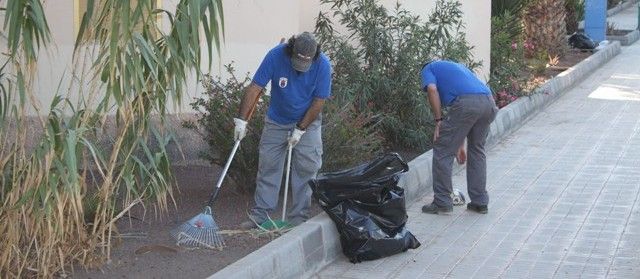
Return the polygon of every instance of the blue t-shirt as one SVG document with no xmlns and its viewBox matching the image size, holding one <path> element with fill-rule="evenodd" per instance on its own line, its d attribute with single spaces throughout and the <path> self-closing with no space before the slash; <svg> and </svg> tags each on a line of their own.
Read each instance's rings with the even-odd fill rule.
<svg viewBox="0 0 640 279">
<path fill-rule="evenodd" d="M 271 100 L 267 113 L 268 117 L 277 123 L 282 124 L 289 124 L 297 122 L 301 120 L 315 98 L 325 99 L 329 97 L 331 93 L 331 66 L 328 57 L 322 53 L 319 56 L 312 64 L 311 68 L 306 72 L 297 72 L 291 65 L 291 60 L 285 51 L 286 44 L 281 44 L 270 50 L 265 57 L 260 65 L 253 78 L 254 83 L 264 88 L 271 81 Z"/>
<path fill-rule="evenodd" d="M 483 94 L 487 95 L 491 94 L 489 87 L 483 82 L 472 72 L 464 65 L 450 61 L 441 60 L 432 62 L 423 68 L 421 73 L 422 81 L 422 88 L 424 91 L 429 84 L 433 84 L 437 87 L 442 105 L 446 106 L 450 106 L 457 96 L 472 94 Z"/>
</svg>

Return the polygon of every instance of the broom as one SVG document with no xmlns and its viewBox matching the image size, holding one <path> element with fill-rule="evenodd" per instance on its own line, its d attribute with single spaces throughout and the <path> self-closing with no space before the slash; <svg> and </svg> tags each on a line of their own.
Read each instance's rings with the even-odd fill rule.
<svg viewBox="0 0 640 279">
<path fill-rule="evenodd" d="M 176 244 L 179 245 L 196 248 L 201 247 L 209 249 L 217 249 L 221 250 L 225 245 L 223 238 L 219 233 L 219 227 L 215 221 L 212 211 L 212 205 L 219 192 L 220 188 L 236 152 L 240 144 L 240 140 L 236 140 L 229 157 L 217 182 L 215 190 L 202 212 L 175 229 L 171 231 L 171 235 L 177 240 Z M 248 122 L 256 108 L 260 95 L 264 92 L 260 92 L 253 101 L 247 120 Z"/>
</svg>

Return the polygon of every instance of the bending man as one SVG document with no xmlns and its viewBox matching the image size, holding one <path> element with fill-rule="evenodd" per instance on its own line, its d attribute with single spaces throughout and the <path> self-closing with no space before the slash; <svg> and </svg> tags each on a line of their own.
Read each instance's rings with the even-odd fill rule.
<svg viewBox="0 0 640 279">
<path fill-rule="evenodd" d="M 251 211 L 251 219 L 241 224 L 243 229 L 250 229 L 268 220 L 268 214 L 274 212 L 277 206 L 288 145 L 293 145 L 292 162 L 291 167 L 292 207 L 288 214 L 287 219 L 290 224 L 297 225 L 309 219 L 309 212 L 311 191 L 306 182 L 315 177 L 322 163 L 321 111 L 325 101 L 331 94 L 331 67 L 328 57 L 320 51 L 314 36 L 310 33 L 305 32 L 290 38 L 287 43 L 281 44 L 270 50 L 266 55 L 255 74 L 252 82 L 245 92 L 238 118 L 234 118 L 235 128 L 234 136 L 236 140 L 243 138 L 246 132 L 246 126 L 253 103 L 270 81 L 271 85 L 271 100 L 266 115 L 259 148 L 259 163 L 256 188 L 254 197 L 255 205 Z"/>
<path fill-rule="evenodd" d="M 489 197 L 486 188 L 486 166 L 485 145 L 490 123 L 494 120 L 498 110 L 489 88 L 466 67 L 461 64 L 449 61 L 435 61 L 425 65 L 421 71 L 422 83 L 422 88 L 427 94 L 428 100 L 435 118 L 435 123 L 432 170 L 434 198 L 432 203 L 422 207 L 422 212 L 435 214 L 452 212 L 452 167 L 455 156 L 462 165 L 468 158 L 467 167 L 467 186 L 470 199 L 466 209 L 484 214 L 488 212 Z M 443 118 L 442 107 L 448 107 L 448 114 Z M 467 141 L 468 154 L 465 154 L 464 142 L 466 137 Z"/>
</svg>

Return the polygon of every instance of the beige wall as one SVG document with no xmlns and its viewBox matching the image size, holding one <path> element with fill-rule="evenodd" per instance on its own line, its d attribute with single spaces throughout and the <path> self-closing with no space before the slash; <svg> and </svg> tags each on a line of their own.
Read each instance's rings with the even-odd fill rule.
<svg viewBox="0 0 640 279">
<path fill-rule="evenodd" d="M 315 19 L 321 9 L 326 11 L 327 7 L 320 7 L 319 1 L 277 0 L 268 1 L 254 0 L 240 0 L 236 1 L 225 2 L 226 32 L 226 44 L 221 58 L 223 62 L 236 61 L 238 70 L 254 72 L 265 52 L 275 44 L 282 37 L 288 37 L 298 32 L 305 31 L 310 31 L 314 29 Z M 489 69 L 490 33 L 490 0 L 474 0 L 472 1 L 461 1 L 466 27 L 467 38 L 474 47 L 474 55 L 477 60 L 483 61 L 483 67 L 479 71 L 480 77 L 486 77 Z M 435 8 L 435 0 L 399 0 L 403 7 L 425 17 Z M 396 0 L 384 0 L 379 1 L 390 8 L 395 6 Z"/>
<path fill-rule="evenodd" d="M 226 35 L 220 58 L 214 58 L 214 68 L 210 70 L 204 64 L 201 70 L 218 75 L 222 73 L 221 66 L 234 60 L 237 73 L 254 72 L 267 50 L 277 44 L 280 38 L 285 38 L 302 31 L 313 30 L 316 17 L 321 8 L 319 1 L 303 0 L 235 0 L 222 2 L 224 6 Z M 38 83 L 36 87 L 38 91 L 38 97 L 45 106 L 49 103 L 65 72 L 68 78 L 62 83 L 64 92 L 69 85 L 68 77 L 71 67 L 71 55 L 77 22 L 74 10 L 77 0 L 57 0 L 55 1 L 45 1 L 45 9 L 56 47 L 52 51 L 51 56 L 45 54 L 40 57 Z M 480 77 L 487 77 L 489 67 L 490 35 L 490 0 L 462 0 L 467 37 L 471 45 L 475 46 L 474 53 L 476 60 L 483 61 L 483 67 L 479 71 Z M 429 14 L 434 6 L 435 0 L 399 0 L 404 7 L 422 16 Z M 188 104 L 192 97 L 198 96 L 201 89 L 196 80 L 191 79 L 186 101 L 181 105 L 183 113 L 188 111 Z M 160 0 L 162 7 L 172 11 L 177 0 Z M 389 7 L 395 5 L 396 1 L 391 0 L 380 1 Z"/>
</svg>

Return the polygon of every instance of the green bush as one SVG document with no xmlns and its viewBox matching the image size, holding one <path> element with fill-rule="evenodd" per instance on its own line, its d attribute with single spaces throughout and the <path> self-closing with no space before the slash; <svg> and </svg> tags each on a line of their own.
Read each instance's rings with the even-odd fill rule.
<svg viewBox="0 0 640 279">
<path fill-rule="evenodd" d="M 511 41 L 517 41 L 521 35 L 523 31 L 522 19 L 521 15 L 523 11 L 526 7 L 532 0 L 491 0 L 492 8 L 492 18 L 499 17 L 505 22 L 500 25 L 503 30 L 509 37 Z M 493 22 L 491 26 L 494 26 Z"/>
<path fill-rule="evenodd" d="M 419 17 L 402 8 L 398 3 L 391 13 L 375 0 L 322 0 L 320 3 L 331 6 L 331 17 L 324 13 L 320 14 L 316 23 L 316 33 L 324 50 L 331 59 L 334 66 L 333 85 L 334 101 L 343 106 L 351 103 L 354 113 L 376 115 L 380 118 L 380 129 L 384 134 L 386 146 L 397 148 L 410 148 L 420 150 L 425 150 L 430 147 L 433 124 L 432 117 L 425 95 L 421 91 L 420 71 L 424 62 L 437 58 L 456 60 L 469 66 L 473 69 L 481 65 L 473 60 L 470 47 L 463 32 L 462 14 L 459 2 L 440 0 L 426 22 Z M 341 26 L 347 29 L 344 34 L 337 33 L 334 26 Z M 337 22 L 333 23 L 330 18 L 335 18 Z"/>
<path fill-rule="evenodd" d="M 567 34 L 572 34 L 578 30 L 579 22 L 584 19 L 584 12 L 585 6 L 584 0 L 565 0 L 566 20 L 566 24 Z"/>
<path fill-rule="evenodd" d="M 383 141 L 384 139 L 379 131 L 379 116 L 371 114 L 370 112 L 361 113 L 357 113 L 353 105 L 349 104 L 342 106 L 337 102 L 331 101 L 326 103 L 323 116 L 323 143 L 324 151 L 322 171 L 326 172 L 339 170 L 354 166 L 374 158 L 376 155 L 380 155 L 383 149 Z"/>
<path fill-rule="evenodd" d="M 238 115 L 240 101 L 244 95 L 244 88 L 250 84 L 251 79 L 247 77 L 240 79 L 236 76 L 233 64 L 225 65 L 226 72 L 230 74 L 230 78 L 223 80 L 219 77 L 215 78 L 209 75 L 203 76 L 202 84 L 205 89 L 202 97 L 196 99 L 190 105 L 198 114 L 197 125 L 192 122 L 184 123 L 185 127 L 197 129 L 208 145 L 209 149 L 201 152 L 201 157 L 217 165 L 224 166 L 234 144 L 233 136 L 234 124 L 232 119 Z M 258 102 L 253 116 L 249 122 L 246 136 L 242 141 L 238 150 L 228 171 L 228 176 L 232 178 L 240 188 L 245 190 L 254 188 L 258 164 L 258 147 L 264 121 L 262 117 L 267 109 L 269 97 L 263 94 Z"/>
<path fill-rule="evenodd" d="M 244 88 L 250 84 L 251 80 L 248 76 L 243 79 L 238 78 L 232 65 L 224 66 L 231 77 L 223 81 L 220 77 L 213 78 L 207 74 L 202 81 L 205 91 L 202 97 L 196 99 L 191 105 L 194 110 L 198 112 L 197 124 L 192 122 L 183 123 L 187 127 L 198 130 L 209 146 L 208 150 L 201 152 L 201 156 L 214 164 L 223 166 L 234 144 L 233 135 L 234 125 L 232 119 L 237 116 L 241 99 L 244 95 Z M 365 113 L 361 114 L 356 112 L 352 106 L 345 106 L 329 99 L 325 105 L 323 112 L 323 142 L 324 146 L 323 165 L 323 170 L 337 170 L 369 159 L 381 153 L 382 147 L 381 137 L 377 130 L 378 120 L 374 115 Z M 242 190 L 250 190 L 255 188 L 255 182 L 258 166 L 260 137 L 264 124 L 264 115 L 268 107 L 269 97 L 263 94 L 248 125 L 248 131 L 237 152 L 229 169 L 228 174 Z"/>
<path fill-rule="evenodd" d="M 510 26 L 515 22 L 514 18 L 517 17 L 506 11 L 498 16 L 493 16 L 491 20 L 491 67 L 489 84 L 493 91 L 495 100 L 498 107 L 503 107 L 513 101 L 518 97 L 523 95 L 522 86 L 526 81 L 523 74 L 526 68 L 526 61 L 524 57 L 524 51 L 533 47 L 529 42 L 522 42 L 518 33 L 514 34 L 513 30 Z"/>
</svg>

